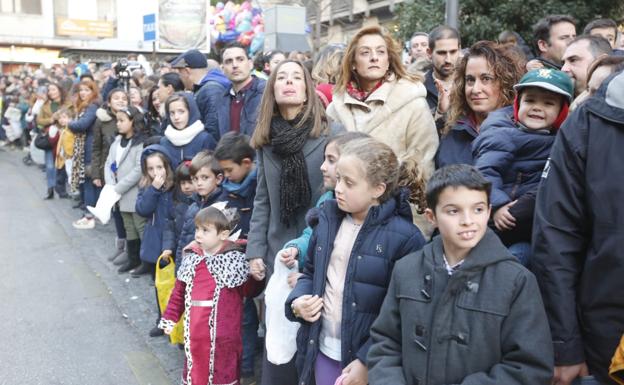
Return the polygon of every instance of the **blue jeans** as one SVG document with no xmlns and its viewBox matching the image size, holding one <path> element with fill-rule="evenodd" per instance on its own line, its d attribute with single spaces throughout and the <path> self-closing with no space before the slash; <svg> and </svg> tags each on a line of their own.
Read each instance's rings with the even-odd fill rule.
<svg viewBox="0 0 624 385">
<path fill-rule="evenodd" d="M 252 298 L 245 298 L 243 309 L 243 319 L 242 330 L 243 350 L 241 367 L 241 371 L 245 374 L 253 374 L 254 370 L 255 356 L 258 339 L 258 333 L 259 321 L 256 307 Z"/>
<path fill-rule="evenodd" d="M 55 187 L 56 183 L 56 168 L 54 163 L 55 159 L 54 154 L 52 150 L 45 150 L 45 160 L 46 174 L 47 188 L 50 189 Z"/>
<path fill-rule="evenodd" d="M 95 207 L 101 191 L 101 188 L 97 187 L 92 183 L 92 179 L 86 176 L 84 183 L 80 184 L 79 190 L 80 188 L 81 199 L 85 206 L 90 206 Z M 93 217 L 91 213 L 87 211 L 84 215 L 90 218 Z"/>
<path fill-rule="evenodd" d="M 596 380 L 593 376 L 587 376 L 585 377 L 580 377 L 576 379 L 572 382 L 572 385 L 602 385 L 601 383 Z"/>
<path fill-rule="evenodd" d="M 524 266 L 528 266 L 528 264 L 532 254 L 531 251 L 531 244 L 527 242 L 522 242 L 511 245 L 508 249 L 512 255 L 516 257 L 520 263 Z"/>
</svg>

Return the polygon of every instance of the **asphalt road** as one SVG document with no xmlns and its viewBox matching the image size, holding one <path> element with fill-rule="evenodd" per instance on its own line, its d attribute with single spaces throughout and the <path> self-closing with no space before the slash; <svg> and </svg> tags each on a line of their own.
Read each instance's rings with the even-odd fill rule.
<svg viewBox="0 0 624 385">
<path fill-rule="evenodd" d="M 184 354 L 164 337 L 150 338 L 147 334 L 157 318 L 153 286 L 147 276 L 135 279 L 126 274 L 120 276 L 106 258 L 113 248 L 114 230 L 112 223 L 106 226 L 98 224 L 94 230 L 75 230 L 70 223 L 81 215 L 79 211 L 71 208 L 73 200 L 42 200 L 45 189 L 44 174 L 35 166 L 26 167 L 21 160 L 25 152 L 0 149 L 0 271 L 0 296 L 3 330 L 0 334 L 0 385 L 161 385 L 178 383 Z"/>
</svg>

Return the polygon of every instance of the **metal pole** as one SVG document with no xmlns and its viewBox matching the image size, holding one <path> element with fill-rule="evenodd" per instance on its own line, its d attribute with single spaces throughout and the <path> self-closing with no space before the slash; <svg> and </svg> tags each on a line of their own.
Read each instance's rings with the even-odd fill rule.
<svg viewBox="0 0 624 385">
<path fill-rule="evenodd" d="M 458 29 L 459 25 L 458 19 L 459 9 L 459 0 L 446 0 L 446 14 L 445 18 L 446 24 L 454 28 Z"/>
</svg>

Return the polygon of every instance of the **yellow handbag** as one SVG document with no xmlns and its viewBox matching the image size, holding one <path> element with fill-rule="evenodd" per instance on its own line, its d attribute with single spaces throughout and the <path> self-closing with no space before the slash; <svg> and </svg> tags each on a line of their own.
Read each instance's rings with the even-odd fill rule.
<svg viewBox="0 0 624 385">
<path fill-rule="evenodd" d="M 612 379 L 620 385 L 624 385 L 624 335 L 623 335 L 617 348 L 612 360 L 609 370 L 609 374 Z"/>
<path fill-rule="evenodd" d="M 155 283 L 158 299 L 158 304 L 162 314 L 165 310 L 174 287 L 176 279 L 175 274 L 175 264 L 172 257 L 161 255 L 156 262 Z M 184 314 L 176 324 L 171 334 L 169 335 L 171 344 L 184 344 Z M 164 258 L 168 259 L 169 263 L 165 267 L 161 267 L 160 261 Z"/>
</svg>

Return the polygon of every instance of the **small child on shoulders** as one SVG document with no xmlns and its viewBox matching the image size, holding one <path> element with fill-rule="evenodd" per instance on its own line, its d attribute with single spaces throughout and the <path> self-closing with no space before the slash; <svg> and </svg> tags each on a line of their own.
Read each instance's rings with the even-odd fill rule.
<svg viewBox="0 0 624 385">
<path fill-rule="evenodd" d="M 552 379 L 554 358 L 549 327 L 537 282 L 532 273 L 518 263 L 488 226 L 491 209 L 489 198 L 491 184 L 473 167 L 466 165 L 451 165 L 436 171 L 429 181 L 426 194 L 428 208 L 425 214 L 440 233 L 422 249 L 404 257 L 396 263 L 383 305 L 371 329 L 371 346 L 368 354 L 369 384 L 413 384 L 426 385 L 463 384 L 548 385 Z"/>
<path fill-rule="evenodd" d="M 569 104 L 573 94 L 573 85 L 568 75 L 560 71 L 549 69 L 539 69 L 527 72 L 514 87 L 518 94 L 512 107 L 507 107 L 490 113 L 482 125 L 480 134 L 472 144 L 475 167 L 492 183 L 492 191 L 493 225 L 503 241 L 525 266 L 528 262 L 528 251 L 520 251 L 528 248 L 531 239 L 535 194 L 542 172 L 549 157 L 556 132 L 567 116 Z M 523 242 L 527 247 L 517 247 Z"/>
</svg>

